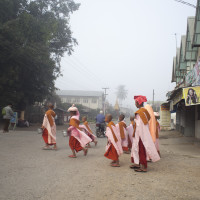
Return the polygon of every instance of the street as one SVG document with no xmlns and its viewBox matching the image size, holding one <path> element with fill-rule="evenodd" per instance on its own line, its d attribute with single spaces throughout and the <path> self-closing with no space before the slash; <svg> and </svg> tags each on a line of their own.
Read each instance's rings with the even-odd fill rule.
<svg viewBox="0 0 200 200">
<path fill-rule="evenodd" d="M 171 199 L 186 200 L 195 200 L 200 199 L 200 154 L 200 145 L 195 143 L 193 138 L 186 138 L 173 131 L 161 132 L 160 137 L 162 159 L 156 163 L 148 163 L 148 173 L 137 173 L 129 168 L 130 162 L 130 155 L 122 155 L 120 159 L 121 164 L 121 168 L 113 168 L 109 166 L 110 161 L 103 156 L 105 151 L 106 139 L 101 137 L 97 147 L 92 146 L 88 153 L 87 157 L 83 156 L 83 152 L 79 152 L 77 159 L 71 159 L 67 157 L 71 152 L 68 143 L 68 137 L 63 137 L 61 129 L 58 131 L 57 136 L 58 151 L 48 150 L 42 150 L 43 142 L 41 136 L 35 131 L 29 131 L 25 130 L 12 132 L 6 134 L 0 133 L 0 158 L 1 162 L 0 167 L 0 200 L 14 199 L 19 200 L 29 200 L 38 199 L 45 200 L 49 199 L 64 200 L 101 200 L 142 199 L 147 200 L 152 199 L 167 200 Z"/>
</svg>

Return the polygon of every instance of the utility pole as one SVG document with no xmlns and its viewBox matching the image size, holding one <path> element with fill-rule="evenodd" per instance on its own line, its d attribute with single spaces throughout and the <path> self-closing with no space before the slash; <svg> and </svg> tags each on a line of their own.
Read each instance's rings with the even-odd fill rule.
<svg viewBox="0 0 200 200">
<path fill-rule="evenodd" d="M 107 92 L 107 90 L 110 88 L 102 88 L 104 91 L 104 97 L 103 108 L 104 116 L 106 113 L 106 96 L 108 95 Z"/>
<path fill-rule="evenodd" d="M 154 107 L 154 99 L 155 93 L 153 88 L 153 98 L 152 107 Z"/>
<path fill-rule="evenodd" d="M 177 33 L 175 33 L 175 37 L 176 45 L 176 51 L 177 49 Z"/>
</svg>

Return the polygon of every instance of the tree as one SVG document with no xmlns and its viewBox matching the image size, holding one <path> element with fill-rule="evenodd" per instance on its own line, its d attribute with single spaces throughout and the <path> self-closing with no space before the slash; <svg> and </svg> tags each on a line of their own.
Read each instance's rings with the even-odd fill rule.
<svg viewBox="0 0 200 200">
<path fill-rule="evenodd" d="M 117 88 L 117 93 L 116 91 L 117 97 L 119 100 L 120 106 L 122 103 L 122 101 L 126 99 L 128 94 L 128 92 L 125 87 L 125 85 L 119 85 Z"/>
<path fill-rule="evenodd" d="M 70 14 L 77 10 L 80 6 L 72 0 L 36 0 L 32 1 L 26 0 L 0 0 L 0 67 L 1 71 L 0 76 L 0 92 L 1 96 L 0 101 L 0 106 L 6 105 L 10 101 L 14 103 L 17 108 L 23 111 L 27 104 L 32 104 L 36 102 L 41 102 L 56 89 L 54 84 L 57 77 L 61 75 L 60 68 L 60 61 L 62 56 L 66 53 L 71 54 L 73 50 L 73 46 L 77 44 L 76 40 L 72 37 L 72 33 L 69 26 Z"/>
</svg>

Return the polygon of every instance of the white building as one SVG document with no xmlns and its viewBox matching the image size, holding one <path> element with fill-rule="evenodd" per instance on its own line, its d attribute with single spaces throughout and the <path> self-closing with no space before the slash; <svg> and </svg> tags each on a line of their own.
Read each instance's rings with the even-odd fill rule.
<svg viewBox="0 0 200 200">
<path fill-rule="evenodd" d="M 103 99 L 104 97 L 103 92 L 99 91 L 88 91 L 70 90 L 59 90 L 55 93 L 61 98 L 62 103 L 80 104 L 87 107 L 91 109 L 102 109 L 103 107 Z"/>
</svg>

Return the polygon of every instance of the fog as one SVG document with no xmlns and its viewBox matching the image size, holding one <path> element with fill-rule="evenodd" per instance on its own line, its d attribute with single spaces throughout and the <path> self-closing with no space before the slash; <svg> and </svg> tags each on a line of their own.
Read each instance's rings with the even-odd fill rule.
<svg viewBox="0 0 200 200">
<path fill-rule="evenodd" d="M 187 16 L 195 16 L 195 9 L 172 0 L 90 0 L 78 0 L 81 4 L 80 9 L 76 12 L 72 14 L 70 24 L 73 32 L 73 36 L 77 39 L 78 45 L 74 48 L 74 52 L 72 56 L 65 55 L 61 62 L 63 77 L 58 78 L 56 85 L 59 89 L 74 90 L 93 90 L 101 91 L 103 87 L 109 87 L 108 94 L 108 99 L 110 103 L 114 104 L 116 99 L 116 89 L 118 85 L 125 85 L 129 95 L 122 105 L 130 107 L 134 105 L 133 98 L 134 95 L 146 95 L 148 100 L 152 100 L 153 88 L 155 91 L 155 100 L 166 100 L 166 93 L 174 88 L 174 84 L 171 83 L 172 67 L 172 62 L 176 52 L 175 32 L 177 33 L 178 47 L 180 44 L 181 35 L 186 34 Z M 190 0 L 189 2 L 196 5 L 196 0 Z"/>
</svg>

